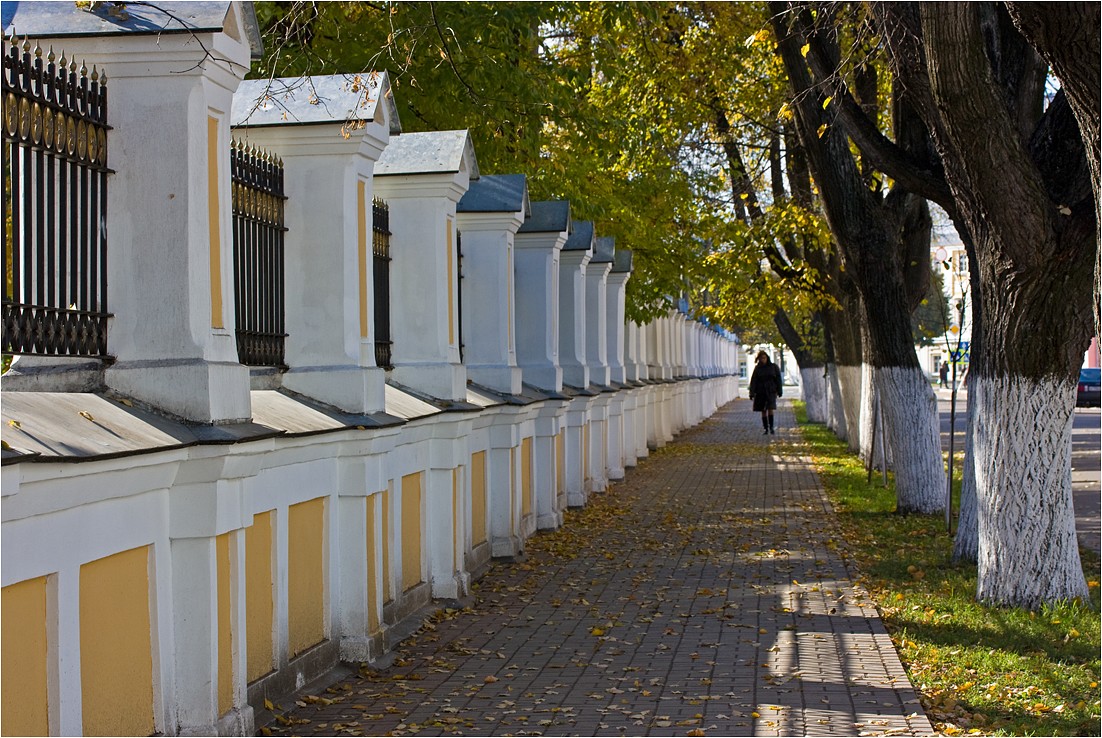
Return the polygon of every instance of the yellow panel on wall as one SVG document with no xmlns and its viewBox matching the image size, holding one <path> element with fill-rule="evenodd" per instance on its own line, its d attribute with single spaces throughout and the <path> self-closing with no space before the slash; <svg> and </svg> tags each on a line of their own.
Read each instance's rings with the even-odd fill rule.
<svg viewBox="0 0 1102 738">
<path fill-rule="evenodd" d="M 247 656 L 247 681 L 251 682 L 271 672 L 274 662 L 273 633 L 274 611 L 274 584 L 272 566 L 273 517 L 275 511 L 268 511 L 254 516 L 252 525 L 245 530 L 245 560 L 246 632 Z"/>
<path fill-rule="evenodd" d="M 362 179 L 357 181 L 357 237 L 358 259 L 358 285 L 360 334 L 361 338 L 367 338 L 369 325 L 368 274 L 368 236 L 366 190 L 366 183 Z"/>
<path fill-rule="evenodd" d="M 588 423 L 583 426 L 582 451 L 582 465 L 583 479 L 588 481 L 590 479 L 589 460 L 590 438 L 590 429 Z"/>
<path fill-rule="evenodd" d="M 486 451 L 480 451 L 473 454 L 471 458 L 471 475 L 472 541 L 475 546 L 487 541 L 486 473 Z"/>
<path fill-rule="evenodd" d="M 368 628 L 370 633 L 375 633 L 379 628 L 378 599 L 380 595 L 378 584 L 377 564 L 378 558 L 376 551 L 377 538 L 376 529 L 377 518 L 375 497 L 367 497 L 366 526 L 366 538 L 367 588 Z"/>
<path fill-rule="evenodd" d="M 233 707 L 233 677 L 231 576 L 230 547 L 230 533 L 224 533 L 216 537 L 217 604 L 218 664 L 217 676 L 218 686 L 218 710 L 220 715 L 225 713 Z"/>
<path fill-rule="evenodd" d="M 153 709 L 152 653 L 149 566 L 150 546 L 129 550 L 82 565 L 79 574 L 80 663 L 82 694 L 83 734 L 88 735 L 148 735 L 156 731 Z"/>
<path fill-rule="evenodd" d="M 509 516 L 510 533 L 515 533 L 515 524 L 516 496 L 517 492 L 516 483 L 517 472 L 516 461 L 516 447 L 511 447 L 510 452 L 509 494 L 510 507 Z"/>
<path fill-rule="evenodd" d="M 294 656 L 325 639 L 325 579 L 324 562 L 326 498 L 323 497 L 290 506 L 288 510 L 288 643 L 290 656 Z"/>
<path fill-rule="evenodd" d="M 456 569 L 460 568 L 461 555 L 459 549 L 459 468 L 452 469 L 452 528 L 453 544 L 452 549 L 454 560 L 456 563 Z"/>
<path fill-rule="evenodd" d="M 383 492 L 381 503 L 382 511 L 381 530 L 383 587 L 384 603 L 393 600 L 393 584 L 391 571 L 390 552 L 391 533 L 393 529 L 390 508 L 391 493 L 389 488 Z"/>
<path fill-rule="evenodd" d="M 0 620 L 0 651 L 2 694 L 0 705 L 0 733 L 5 736 L 28 735 L 48 735 L 48 693 L 47 670 L 48 647 L 47 634 L 47 577 L 39 577 L 3 587 L 0 591 L 0 610 L 4 614 Z"/>
<path fill-rule="evenodd" d="M 221 197 L 219 189 L 220 171 L 220 163 L 223 152 L 219 142 L 219 120 L 213 116 L 208 116 L 208 213 L 209 235 L 209 258 L 211 309 L 211 324 L 213 328 L 224 328 L 222 298 L 222 288 L 220 210 Z"/>
<path fill-rule="evenodd" d="M 522 503 L 522 514 L 526 516 L 532 513 L 533 484 L 532 475 L 532 437 L 527 437 L 522 440 L 521 452 L 521 481 Z"/>
<path fill-rule="evenodd" d="M 408 590 L 422 581 L 421 567 L 422 561 L 422 524 L 421 520 L 422 472 L 403 476 L 401 481 L 402 553 L 402 582 L 403 590 Z"/>
<path fill-rule="evenodd" d="M 556 437 L 555 447 L 556 455 L 556 494 L 562 494 L 565 490 L 565 452 L 564 431 L 560 430 Z"/>
<path fill-rule="evenodd" d="M 459 275 L 455 275 L 455 245 L 453 239 L 453 220 L 449 217 L 446 221 L 447 267 L 447 275 L 448 315 L 449 345 L 455 345 L 456 341 L 455 330 L 455 289 L 453 283 L 453 274 L 457 280 Z"/>
</svg>

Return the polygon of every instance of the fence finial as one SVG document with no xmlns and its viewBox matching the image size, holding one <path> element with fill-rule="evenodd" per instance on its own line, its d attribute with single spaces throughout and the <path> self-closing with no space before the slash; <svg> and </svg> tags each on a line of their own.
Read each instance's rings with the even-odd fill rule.
<svg viewBox="0 0 1102 738">
<path fill-rule="evenodd" d="M 95 65 L 94 63 L 90 79 L 94 82 L 99 80 L 99 74 Z"/>
</svg>

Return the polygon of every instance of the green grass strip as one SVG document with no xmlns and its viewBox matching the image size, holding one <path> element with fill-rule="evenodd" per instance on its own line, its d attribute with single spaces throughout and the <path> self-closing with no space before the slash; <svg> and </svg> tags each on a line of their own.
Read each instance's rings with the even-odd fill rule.
<svg viewBox="0 0 1102 738">
<path fill-rule="evenodd" d="M 866 471 L 859 459 L 823 425 L 808 423 L 804 404 L 796 401 L 795 408 L 802 435 L 802 452 L 812 457 L 839 516 L 849 550 L 859 564 L 863 585 L 870 591 L 930 719 L 938 731 L 947 735 L 1004 735 L 1099 736 L 1102 629 L 1099 612 L 1099 557 L 1091 551 L 1080 550 L 1091 593 L 1091 606 L 1072 602 L 1034 612 L 985 606 L 975 602 L 976 566 L 952 563 L 952 539 L 946 534 L 943 516 L 895 515 L 894 481 L 884 488 L 878 474 L 869 486 Z"/>
</svg>

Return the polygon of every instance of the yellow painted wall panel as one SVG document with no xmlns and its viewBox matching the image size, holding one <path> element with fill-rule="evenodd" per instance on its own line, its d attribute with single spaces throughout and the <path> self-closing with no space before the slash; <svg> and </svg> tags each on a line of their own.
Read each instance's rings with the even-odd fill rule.
<svg viewBox="0 0 1102 738">
<path fill-rule="evenodd" d="M 0 631 L 0 651 L 2 695 L 0 702 L 0 734 L 5 736 L 48 735 L 48 692 L 47 669 L 48 650 L 47 629 L 47 577 L 39 577 L 7 586 L 0 590 Z"/>
<path fill-rule="evenodd" d="M 586 481 L 590 479 L 589 466 L 589 453 L 590 431 L 589 424 L 583 425 L 582 454 L 582 467 L 583 477 Z"/>
<path fill-rule="evenodd" d="M 453 543 L 452 550 L 457 569 L 460 568 L 461 556 L 459 549 L 459 468 L 452 469 L 452 529 Z"/>
<path fill-rule="evenodd" d="M 357 181 L 357 233 L 358 255 L 358 285 L 360 334 L 361 338 L 367 338 L 369 325 L 368 262 L 368 239 L 366 185 L 363 179 Z"/>
<path fill-rule="evenodd" d="M 208 116 L 208 206 L 210 283 L 211 305 L 211 324 L 213 328 L 224 328 L 222 289 L 220 211 L 221 196 L 219 191 L 220 165 L 223 153 L 219 140 L 219 120 L 213 116 Z"/>
<path fill-rule="evenodd" d="M 454 284 L 455 270 L 455 244 L 453 238 L 453 220 L 449 217 L 446 221 L 447 273 L 448 325 L 449 345 L 456 345 L 455 326 L 455 288 Z"/>
<path fill-rule="evenodd" d="M 533 494 L 532 463 L 532 437 L 527 437 L 522 440 L 521 452 L 521 476 L 522 510 L 523 515 L 528 516 L 532 511 Z"/>
<path fill-rule="evenodd" d="M 401 481 L 402 581 L 403 590 L 408 590 L 422 581 L 422 525 L 421 516 L 422 482 L 423 474 L 419 472 L 403 476 Z"/>
<path fill-rule="evenodd" d="M 555 447 L 556 457 L 556 494 L 562 494 L 565 489 L 565 448 L 564 435 L 565 431 L 561 430 L 556 437 Z"/>
<path fill-rule="evenodd" d="M 379 630 L 378 599 L 380 595 L 376 570 L 378 558 L 376 551 L 377 538 L 376 531 L 376 501 L 374 497 L 367 497 L 366 528 L 366 544 L 368 613 L 368 626 L 370 634 Z"/>
<path fill-rule="evenodd" d="M 292 657 L 325 639 L 325 574 L 324 563 L 326 498 L 317 498 L 309 501 L 290 506 L 288 510 L 288 641 L 289 652 Z"/>
<path fill-rule="evenodd" d="M 268 511 L 254 516 L 252 525 L 245 530 L 245 560 L 246 632 L 247 656 L 247 681 L 252 682 L 270 672 L 274 663 L 273 633 L 274 615 L 274 582 L 272 565 L 273 551 L 273 523 L 274 511 Z"/>
<path fill-rule="evenodd" d="M 150 735 L 156 730 L 153 710 L 152 643 L 150 611 L 149 546 L 129 550 L 81 565 L 79 578 L 80 662 L 82 693 L 83 731 L 84 735 Z"/>
<path fill-rule="evenodd" d="M 510 533 L 515 533 L 515 524 L 516 496 L 517 492 L 516 481 L 517 476 L 516 453 L 516 449 L 514 446 L 510 451 L 509 495 L 510 507 L 509 523 L 510 527 Z"/>
<path fill-rule="evenodd" d="M 231 572 L 230 550 L 231 534 L 225 533 L 216 537 L 217 608 L 218 659 L 217 657 L 218 709 L 220 715 L 225 713 L 233 707 L 233 678 Z"/>
<path fill-rule="evenodd" d="M 382 511 L 381 536 L 383 583 L 383 591 L 384 603 L 393 600 L 393 587 L 391 570 L 390 547 L 391 538 L 390 533 L 393 528 L 390 509 L 391 492 L 389 488 L 383 492 L 381 503 Z"/>
<path fill-rule="evenodd" d="M 480 451 L 473 454 L 471 458 L 471 474 L 472 478 L 471 489 L 472 515 L 472 541 L 475 546 L 487 540 L 486 472 L 486 451 Z"/>
</svg>

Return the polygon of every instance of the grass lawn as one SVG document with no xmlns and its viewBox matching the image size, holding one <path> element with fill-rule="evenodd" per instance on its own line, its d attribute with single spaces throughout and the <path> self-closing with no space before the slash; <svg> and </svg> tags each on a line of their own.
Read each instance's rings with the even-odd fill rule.
<svg viewBox="0 0 1102 738">
<path fill-rule="evenodd" d="M 902 660 L 936 730 L 948 735 L 990 735 L 1101 736 L 1100 699 L 1102 628 L 1099 612 L 1099 557 L 1092 552 L 1080 551 L 1091 594 L 1091 604 L 1069 603 L 1033 612 L 984 606 L 975 602 L 976 566 L 952 563 L 952 541 L 945 531 L 944 516 L 894 515 L 895 493 L 890 479 L 886 490 L 878 474 L 870 487 L 863 464 L 824 425 L 808 424 L 803 403 L 795 403 L 805 452 L 813 458 L 839 515 L 850 551 L 860 565 L 862 581 L 875 599 Z"/>
</svg>

